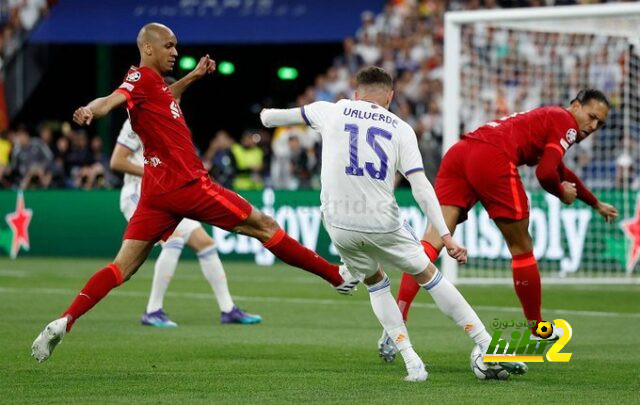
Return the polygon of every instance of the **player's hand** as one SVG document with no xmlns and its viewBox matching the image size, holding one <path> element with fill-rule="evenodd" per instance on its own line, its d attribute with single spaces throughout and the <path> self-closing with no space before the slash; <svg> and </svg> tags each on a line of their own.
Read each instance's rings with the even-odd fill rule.
<svg viewBox="0 0 640 405">
<path fill-rule="evenodd" d="M 562 202 L 568 205 L 573 203 L 577 197 L 577 191 L 575 183 L 564 181 L 561 184 L 563 189 L 561 198 L 560 198 Z"/>
<path fill-rule="evenodd" d="M 74 113 L 73 116 L 73 120 L 76 124 L 81 125 L 89 125 L 91 122 L 93 118 L 93 112 L 87 107 L 83 107 L 78 108 Z"/>
<path fill-rule="evenodd" d="M 448 234 L 442 237 L 445 247 L 449 256 L 457 260 L 458 264 L 467 264 L 467 250 L 464 246 L 460 245 L 454 241 L 450 234 Z"/>
<path fill-rule="evenodd" d="M 200 78 L 208 74 L 213 73 L 216 69 L 216 62 L 207 54 L 201 58 L 196 66 L 192 72 L 192 73 L 196 78 Z"/>
<path fill-rule="evenodd" d="M 599 203 L 594 207 L 600 215 L 604 218 L 607 223 L 612 223 L 614 219 L 618 217 L 618 212 L 616 208 L 609 204 L 601 202 L 597 202 Z"/>
</svg>

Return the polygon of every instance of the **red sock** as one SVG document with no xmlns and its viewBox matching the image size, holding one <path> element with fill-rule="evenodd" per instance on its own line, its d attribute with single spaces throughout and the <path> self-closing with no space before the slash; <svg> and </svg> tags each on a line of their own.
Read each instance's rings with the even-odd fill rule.
<svg viewBox="0 0 640 405">
<path fill-rule="evenodd" d="M 397 302 L 398 306 L 402 313 L 404 321 L 407 320 L 410 307 L 420 288 L 420 286 L 417 282 L 414 277 L 406 273 L 403 273 L 398 293 Z M 438 256 L 438 252 L 435 247 L 428 242 L 424 240 L 420 242 L 423 246 L 425 252 L 431 261 L 434 262 Z"/>
<path fill-rule="evenodd" d="M 343 278 L 339 275 L 339 267 L 328 262 L 317 254 L 303 246 L 289 236 L 280 228 L 268 241 L 264 243 L 264 247 L 270 251 L 277 257 L 284 262 L 292 266 L 300 268 L 323 278 L 334 286 L 338 286 L 344 282 Z"/>
<path fill-rule="evenodd" d="M 118 266 L 114 263 L 112 263 L 95 273 L 88 281 L 69 307 L 62 315 L 69 317 L 66 330 L 69 331 L 76 320 L 81 316 L 88 311 L 104 297 L 111 290 L 119 285 L 123 282 L 122 273 Z"/>
<path fill-rule="evenodd" d="M 403 273 L 402 276 L 398 293 L 397 300 L 398 306 L 402 313 L 404 321 L 407 321 L 409 309 L 419 290 L 420 290 L 420 286 L 417 282 L 414 277 L 407 273 Z"/>
<path fill-rule="evenodd" d="M 537 262 L 532 252 L 512 256 L 512 262 L 514 286 L 527 320 L 534 320 L 538 322 L 542 321 L 541 312 L 541 285 L 539 272 Z"/>
<path fill-rule="evenodd" d="M 431 262 L 435 262 L 439 255 L 439 250 L 436 249 L 433 245 L 428 242 L 422 239 L 421 243 L 425 252 L 429 258 Z"/>
</svg>

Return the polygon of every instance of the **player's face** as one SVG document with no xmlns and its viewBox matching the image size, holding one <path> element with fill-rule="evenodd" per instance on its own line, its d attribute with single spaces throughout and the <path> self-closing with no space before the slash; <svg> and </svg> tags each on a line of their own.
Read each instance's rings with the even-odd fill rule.
<svg viewBox="0 0 640 405">
<path fill-rule="evenodd" d="M 591 134 L 599 129 L 604 125 L 610 109 L 603 103 L 596 100 L 591 100 L 583 105 L 576 101 L 571 107 L 571 110 L 578 124 L 579 132 L 577 136 L 577 143 L 583 140 Z"/>
<path fill-rule="evenodd" d="M 155 63 L 161 73 L 166 73 L 172 70 L 176 60 L 178 53 L 176 48 L 177 44 L 177 39 L 171 30 L 161 30 L 157 39 L 152 44 L 153 52 Z"/>
</svg>

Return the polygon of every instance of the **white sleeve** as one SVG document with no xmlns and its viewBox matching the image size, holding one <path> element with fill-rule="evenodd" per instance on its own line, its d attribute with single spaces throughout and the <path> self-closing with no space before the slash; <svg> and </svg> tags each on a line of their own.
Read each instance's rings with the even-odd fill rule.
<svg viewBox="0 0 640 405">
<path fill-rule="evenodd" d="M 128 118 L 124 123 L 121 129 L 117 139 L 117 143 L 122 145 L 134 152 L 137 152 L 141 146 L 141 142 L 138 135 L 134 132 L 131 126 L 130 120 Z"/>
<path fill-rule="evenodd" d="M 411 186 L 413 196 L 423 212 L 427 215 L 430 224 L 432 224 L 437 230 L 440 236 L 443 236 L 450 233 L 446 225 L 435 191 L 433 187 L 423 172 L 415 172 L 407 178 Z"/>
<path fill-rule="evenodd" d="M 295 108 L 291 109 L 263 109 L 260 114 L 261 121 L 264 126 L 270 128 L 288 125 L 296 125 L 305 124 L 300 108 Z"/>
<path fill-rule="evenodd" d="M 398 170 L 407 178 L 412 173 L 420 171 L 424 171 L 422 158 L 417 141 L 417 137 L 412 128 L 407 125 L 401 134 L 399 148 Z"/>
<path fill-rule="evenodd" d="M 330 113 L 334 105 L 334 103 L 323 101 L 319 101 L 307 105 L 302 107 L 301 108 L 302 117 L 307 125 L 320 132 L 324 124 L 326 118 Z"/>
<path fill-rule="evenodd" d="M 287 109 L 263 109 L 260 114 L 260 117 L 263 125 L 270 128 L 280 126 L 305 124 L 317 130 L 321 128 L 325 116 L 333 104 L 328 102 L 320 101 L 299 108 Z"/>
</svg>

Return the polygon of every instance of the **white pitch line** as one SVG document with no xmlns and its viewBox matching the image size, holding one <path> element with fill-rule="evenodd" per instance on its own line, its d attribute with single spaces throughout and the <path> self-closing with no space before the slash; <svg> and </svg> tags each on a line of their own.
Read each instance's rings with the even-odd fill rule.
<svg viewBox="0 0 640 405">
<path fill-rule="evenodd" d="M 369 305 L 369 301 L 357 300 L 350 300 L 349 296 L 342 299 L 291 298 L 283 297 L 261 297 L 233 296 L 233 300 L 252 302 L 264 302 L 313 305 L 340 305 L 357 303 Z M 563 316 L 607 317 L 605 318 L 618 317 L 640 319 L 640 313 L 609 312 L 607 311 L 592 311 L 561 309 L 545 309 L 545 313 L 557 314 Z M 69 289 L 55 288 L 16 288 L 0 287 L 0 293 L 11 293 L 16 294 L 35 293 L 73 296 L 77 291 Z M 203 300 L 214 300 L 213 293 L 186 293 L 168 292 L 166 296 L 177 298 Z M 472 308 L 483 311 L 510 312 L 521 313 L 522 309 L 518 307 L 506 307 L 496 306 L 476 305 Z M 149 296 L 147 291 L 134 291 L 116 290 L 109 295 L 139 297 L 145 298 Z M 411 306 L 422 308 L 437 309 L 436 304 L 424 303 L 415 303 Z"/>
</svg>

